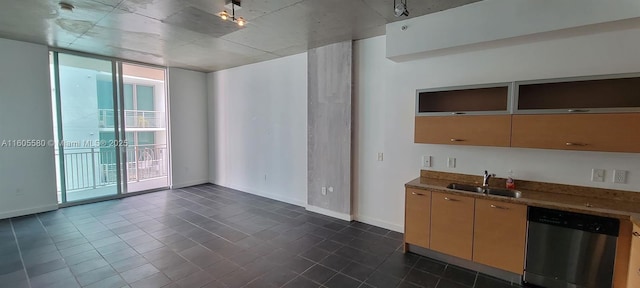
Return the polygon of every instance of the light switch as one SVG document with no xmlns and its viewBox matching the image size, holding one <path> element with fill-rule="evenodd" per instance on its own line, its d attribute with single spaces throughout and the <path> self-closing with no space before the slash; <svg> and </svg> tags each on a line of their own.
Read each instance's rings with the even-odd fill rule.
<svg viewBox="0 0 640 288">
<path fill-rule="evenodd" d="M 425 168 L 431 167 L 431 156 L 424 155 L 423 157 L 422 155 L 422 167 Z"/>
<path fill-rule="evenodd" d="M 456 158 L 449 157 L 447 160 L 447 167 L 450 168 L 455 168 L 456 166 Z"/>
</svg>

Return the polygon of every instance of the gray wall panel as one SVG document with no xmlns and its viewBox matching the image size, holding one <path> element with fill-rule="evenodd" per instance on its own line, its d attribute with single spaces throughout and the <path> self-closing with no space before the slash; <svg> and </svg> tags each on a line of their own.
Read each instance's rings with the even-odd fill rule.
<svg viewBox="0 0 640 288">
<path fill-rule="evenodd" d="M 314 206 L 345 214 L 351 214 L 351 118 L 352 76 L 352 41 L 333 44 L 309 50 L 308 55 L 308 198 L 308 204 Z M 327 191 L 327 195 L 322 195 L 321 191 L 323 186 L 328 188 L 333 186 L 333 192 Z"/>
</svg>

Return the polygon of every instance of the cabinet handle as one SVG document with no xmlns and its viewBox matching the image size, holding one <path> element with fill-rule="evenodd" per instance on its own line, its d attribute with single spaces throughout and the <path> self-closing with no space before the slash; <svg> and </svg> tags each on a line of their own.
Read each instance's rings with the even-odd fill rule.
<svg viewBox="0 0 640 288">
<path fill-rule="evenodd" d="M 491 204 L 490 207 L 493 208 L 507 210 L 510 208 L 495 205 Z"/>
<path fill-rule="evenodd" d="M 444 200 L 456 202 L 461 200 L 459 200 L 447 197 L 445 197 Z"/>
<path fill-rule="evenodd" d="M 420 196 L 424 196 L 424 194 L 415 192 L 412 192 L 412 195 Z"/>
<path fill-rule="evenodd" d="M 452 142 L 460 142 L 465 141 L 463 139 L 459 139 L 453 138 L 449 140 Z"/>
<path fill-rule="evenodd" d="M 589 110 L 577 109 L 568 109 L 567 111 L 570 113 L 580 113 L 589 112 Z"/>
<path fill-rule="evenodd" d="M 568 146 L 587 146 L 587 144 L 582 143 L 566 142 L 565 145 Z"/>
<path fill-rule="evenodd" d="M 640 237 L 640 233 L 636 231 L 634 233 L 633 231 L 633 236 L 638 237 Z"/>
<path fill-rule="evenodd" d="M 450 114 L 455 115 L 463 115 L 467 113 L 462 112 L 453 112 Z"/>
</svg>

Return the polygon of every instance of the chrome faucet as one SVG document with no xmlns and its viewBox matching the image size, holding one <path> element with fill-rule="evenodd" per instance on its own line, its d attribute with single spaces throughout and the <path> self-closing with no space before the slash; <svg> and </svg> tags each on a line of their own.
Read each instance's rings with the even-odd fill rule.
<svg viewBox="0 0 640 288">
<path fill-rule="evenodd" d="M 489 174 L 487 170 L 485 170 L 483 176 L 483 182 L 482 186 L 484 187 L 488 187 L 489 185 L 489 183 L 488 182 L 491 177 L 495 177 L 497 175 L 493 174 Z"/>
</svg>

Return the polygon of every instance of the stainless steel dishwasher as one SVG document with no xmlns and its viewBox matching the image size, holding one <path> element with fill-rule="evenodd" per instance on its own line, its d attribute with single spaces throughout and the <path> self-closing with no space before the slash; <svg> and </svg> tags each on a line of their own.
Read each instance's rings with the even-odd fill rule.
<svg viewBox="0 0 640 288">
<path fill-rule="evenodd" d="M 609 218 L 535 207 L 529 207 L 528 214 L 528 229 L 524 279 L 525 284 L 549 288 L 595 288 L 612 287 L 612 281 L 617 239 L 619 231 L 619 219 Z"/>
</svg>

